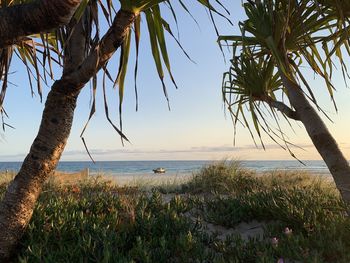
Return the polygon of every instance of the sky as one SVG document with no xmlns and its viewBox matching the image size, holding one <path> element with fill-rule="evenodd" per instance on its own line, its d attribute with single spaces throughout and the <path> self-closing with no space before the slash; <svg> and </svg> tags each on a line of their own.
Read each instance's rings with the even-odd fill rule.
<svg viewBox="0 0 350 263">
<path fill-rule="evenodd" d="M 199 26 L 173 1 L 178 14 L 180 41 L 195 63 L 193 63 L 186 58 L 171 38 L 167 39 L 172 68 L 179 90 L 174 88 L 168 78 L 166 80 L 170 101 L 171 110 L 168 109 L 152 58 L 146 30 L 142 32 L 141 47 L 139 62 L 138 88 L 139 96 L 139 110 L 135 112 L 135 102 L 133 72 L 134 62 L 134 50 L 132 48 L 123 107 L 123 129 L 130 142 L 122 145 L 119 137 L 108 123 L 104 114 L 102 91 L 100 84 L 97 93 L 97 112 L 91 121 L 85 134 L 87 144 L 94 159 L 99 161 L 106 160 L 116 161 L 121 160 L 208 160 L 227 159 L 250 160 L 293 160 L 291 156 L 265 136 L 264 140 L 267 150 L 255 146 L 250 137 L 248 130 L 243 127 L 238 128 L 234 145 L 234 132 L 229 114 L 225 113 L 221 91 L 222 75 L 229 67 L 230 53 L 225 50 L 226 63 L 216 41 L 217 37 L 206 10 L 192 1 L 189 7 Z M 32 99 L 25 69 L 21 63 L 14 58 L 11 69 L 10 81 L 16 85 L 10 85 L 5 102 L 5 108 L 11 118 L 5 121 L 16 129 L 6 129 L 6 133 L 0 133 L 0 161 L 22 161 L 28 152 L 38 130 L 44 105 L 36 95 Z M 334 122 L 325 121 L 347 158 L 350 159 L 349 123 L 350 102 L 350 91 L 345 85 L 340 72 L 335 72 L 334 84 L 337 89 L 335 96 L 339 111 L 335 112 L 326 91 L 325 85 L 317 79 L 311 81 L 321 104 Z M 87 120 L 91 104 L 91 87 L 87 84 L 79 98 L 71 134 L 61 160 L 68 161 L 90 161 L 80 138 L 80 134 Z M 282 126 L 291 142 L 301 147 L 292 149 L 299 159 L 306 160 L 316 160 L 321 159 L 300 123 L 294 126 L 294 132 L 284 122 Z M 233 27 L 223 19 L 216 17 L 217 25 L 221 34 L 239 34 L 238 22 L 244 18 L 244 12 L 241 6 L 241 1 L 227 1 L 226 5 L 231 12 L 229 17 L 233 23 Z M 109 82 L 107 86 L 111 117 L 116 124 L 119 120 L 118 109 L 118 91 Z M 110 63 L 110 72 L 116 75 L 118 67 L 117 58 Z M 168 9 L 163 7 L 165 17 L 171 21 Z M 44 100 L 49 91 L 51 82 L 44 89 Z M 55 79 L 60 78 L 61 70 L 56 69 Z M 106 32 L 107 26 L 102 23 L 101 30 Z M 311 74 L 307 74 L 309 80 L 315 77 Z"/>
</svg>

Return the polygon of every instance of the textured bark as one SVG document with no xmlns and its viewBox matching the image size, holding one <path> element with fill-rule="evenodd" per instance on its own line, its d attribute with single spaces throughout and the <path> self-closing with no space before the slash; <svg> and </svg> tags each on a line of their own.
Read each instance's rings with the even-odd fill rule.
<svg viewBox="0 0 350 263">
<path fill-rule="evenodd" d="M 292 106 L 293 106 L 296 111 L 308 134 L 317 150 L 325 162 L 329 170 L 333 177 L 337 187 L 344 201 L 350 204 L 350 167 L 346 159 L 339 148 L 335 140 L 318 114 L 302 92 L 301 87 L 287 77 L 280 71 L 284 85 L 288 92 L 288 97 Z"/>
<path fill-rule="evenodd" d="M 0 259 L 9 257 L 16 244 L 23 234 L 31 218 L 36 201 L 41 191 L 44 182 L 56 167 L 66 144 L 71 129 L 77 97 L 79 92 L 75 91 L 71 92 L 66 91 L 64 83 L 60 80 L 55 82 L 47 98 L 38 134 L 32 145 L 29 153 L 25 159 L 21 168 L 14 180 L 10 185 L 0 205 L 0 227 L 2 234 L 0 237 Z M 82 62 L 84 58 L 85 41 L 83 25 L 83 17 L 81 22 L 77 24 L 69 41 L 66 47 L 74 46 L 68 56 L 64 63 L 64 67 L 74 71 Z"/>
<path fill-rule="evenodd" d="M 112 56 L 118 47 L 120 47 L 125 38 L 126 34 L 128 31 L 131 25 L 134 21 L 137 15 L 131 12 L 120 10 L 117 14 L 113 22 L 113 26 L 109 29 L 101 41 L 101 44 L 99 50 L 99 66 L 98 64 L 99 69 L 105 65 L 106 63 Z"/>
<path fill-rule="evenodd" d="M 264 96 L 261 98 L 257 98 L 265 102 L 270 106 L 276 109 L 285 115 L 289 118 L 299 121 L 300 121 L 300 118 L 297 112 L 292 109 L 282 102 L 278 101 L 277 101 L 268 96 Z"/>
<path fill-rule="evenodd" d="M 25 159 L 21 168 L 14 180 L 10 185 L 0 205 L 0 262 L 5 262 L 22 236 L 31 218 L 36 201 L 41 191 L 43 185 L 48 176 L 56 167 L 63 151 L 70 133 L 77 99 L 80 91 L 84 86 L 108 60 L 121 45 L 136 15 L 129 12 L 119 11 L 111 28 L 102 39 L 97 48 L 93 50 L 87 58 L 85 58 L 85 38 L 83 30 L 83 26 L 77 27 L 73 32 L 66 50 L 65 55 L 63 75 L 61 79 L 55 82 L 47 98 L 40 128 L 37 136 L 33 143 L 29 153 Z"/>
<path fill-rule="evenodd" d="M 127 11 L 120 10 L 116 15 L 112 25 L 101 40 L 98 46 L 90 53 L 88 57 L 76 71 L 68 76 L 69 79 L 78 83 L 84 83 L 88 82 L 93 75 L 102 68 L 103 68 L 116 51 L 121 45 L 126 36 L 127 32 L 137 16 L 137 14 Z"/>
<path fill-rule="evenodd" d="M 26 4 L 20 4 L 4 8 L 0 8 L 0 48 L 16 43 L 22 38 L 29 35 L 48 31 L 57 27 L 68 23 L 82 0 L 41 0 Z"/>
<path fill-rule="evenodd" d="M 87 82 L 102 68 L 106 65 L 106 64 L 123 42 L 129 29 L 134 21 L 137 15 L 133 13 L 126 11 L 120 10 L 117 14 L 109 30 L 108 30 L 94 50 L 92 50 L 88 56 L 77 69 L 69 73 L 65 73 L 62 79 L 63 86 L 61 88 L 66 90 L 66 92 L 70 92 L 74 89 L 78 90 L 82 89 Z"/>
<path fill-rule="evenodd" d="M 19 172 L 11 183 L 0 205 L 0 227 L 1 231 L 0 240 L 0 261 L 5 262 L 15 247 L 18 241 L 22 236 L 31 218 L 36 201 L 41 191 L 43 184 L 49 175 L 56 167 L 67 141 L 72 124 L 74 110 L 76 105 L 77 94 L 62 94 L 58 87 L 53 89 L 48 96 L 45 107 L 39 132 L 32 145 L 29 153 L 25 159 Z"/>
</svg>

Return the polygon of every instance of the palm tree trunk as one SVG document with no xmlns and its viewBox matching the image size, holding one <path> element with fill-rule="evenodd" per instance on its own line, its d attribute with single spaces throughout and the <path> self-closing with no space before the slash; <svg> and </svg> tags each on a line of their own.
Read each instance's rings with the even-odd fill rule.
<svg viewBox="0 0 350 263">
<path fill-rule="evenodd" d="M 25 159 L 19 172 L 9 186 L 5 195 L 0 205 L 0 227 L 1 231 L 0 240 L 0 260 L 8 258 L 19 240 L 22 236 L 31 218 L 36 201 L 41 191 L 44 182 L 56 167 L 66 144 L 71 129 L 76 102 L 78 94 L 66 94 L 62 93 L 57 89 L 52 89 L 47 98 L 40 128 L 38 134 L 33 143 L 29 153 Z"/>
<path fill-rule="evenodd" d="M 65 51 L 64 69 L 62 78 L 54 83 L 46 101 L 39 132 L 32 145 L 29 153 L 26 157 L 19 172 L 9 186 L 0 205 L 0 262 L 8 262 L 7 260 L 11 255 L 23 234 L 32 216 L 35 205 L 44 183 L 49 175 L 53 172 L 57 165 L 64 149 L 71 130 L 77 98 L 81 90 L 88 81 L 96 74 L 99 69 L 103 67 L 122 43 L 128 31 L 136 16 L 135 14 L 130 12 L 121 10 L 117 14 L 112 26 L 101 40 L 98 48 L 90 52 L 89 56 L 86 57 L 85 46 L 86 35 L 83 31 L 84 26 L 82 22 L 76 26 L 70 39 Z"/>
<path fill-rule="evenodd" d="M 337 187 L 340 192 L 341 196 L 346 203 L 350 204 L 350 167 L 348 162 L 339 148 L 335 140 L 327 128 L 325 124 L 316 111 L 312 106 L 303 93 L 301 87 L 294 81 L 289 78 L 280 70 L 283 83 L 287 90 L 289 101 L 296 111 L 308 134 L 317 150 L 325 162 L 330 172 L 333 177 Z"/>
<path fill-rule="evenodd" d="M 0 8 L 0 48 L 2 48 L 15 43 L 22 38 L 32 34 L 35 34 L 48 31 L 57 27 L 68 23 L 82 0 L 57 0 L 53 1 L 49 0 L 41 0 L 25 4 L 18 4 L 8 7 Z"/>
<path fill-rule="evenodd" d="M 0 227 L 2 234 L 0 237 L 0 259 L 9 257 L 11 253 L 18 241 L 22 236 L 31 218 L 35 204 L 44 183 L 48 177 L 55 169 L 64 149 L 71 130 L 76 103 L 79 91 L 67 92 L 62 81 L 56 81 L 48 95 L 45 105 L 41 123 L 38 134 L 33 143 L 29 153 L 26 157 L 19 172 L 9 186 L 7 191 L 0 205 Z M 81 64 L 85 57 L 86 38 L 84 33 L 83 24 L 84 16 L 79 23 L 73 29 L 67 28 L 68 32 L 72 30 L 72 35 L 67 43 L 65 51 L 64 67 L 63 77 L 73 71 Z"/>
</svg>

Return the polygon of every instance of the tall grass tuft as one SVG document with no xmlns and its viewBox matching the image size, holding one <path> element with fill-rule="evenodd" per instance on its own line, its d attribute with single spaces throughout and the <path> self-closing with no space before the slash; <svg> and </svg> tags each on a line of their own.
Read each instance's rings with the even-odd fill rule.
<svg viewBox="0 0 350 263">
<path fill-rule="evenodd" d="M 146 191 L 137 187 L 119 187 L 109 180 L 91 179 L 66 185 L 47 184 L 38 202 L 29 226 L 21 242 L 15 262 L 185 262 L 345 262 L 350 262 L 350 221 L 345 212 L 348 208 L 340 199 L 331 181 L 302 172 L 291 172 L 273 171 L 262 175 L 241 168 L 239 163 L 226 161 L 210 165 L 193 175 L 192 179 L 176 187 L 172 185 L 168 190 L 172 190 L 170 201 L 155 187 Z M 251 220 L 264 226 L 263 235 L 244 239 L 242 230 L 239 226 L 243 222 L 250 224 Z M 234 230 L 223 239 L 205 229 L 210 222 L 213 227 Z M 0 197 L 4 192 L 7 184 L 3 183 L 0 187 Z M 167 185 L 161 187 L 166 194 Z"/>
<path fill-rule="evenodd" d="M 242 192 L 252 191 L 256 188 L 260 186 L 260 182 L 256 178 L 256 173 L 247 169 L 243 169 L 237 161 L 223 161 L 211 164 L 202 168 L 199 172 L 195 173 L 190 181 L 183 185 L 182 190 L 185 192 L 190 192 L 194 194 L 203 193 L 219 193 L 221 194 L 236 193 L 238 194 Z"/>
</svg>

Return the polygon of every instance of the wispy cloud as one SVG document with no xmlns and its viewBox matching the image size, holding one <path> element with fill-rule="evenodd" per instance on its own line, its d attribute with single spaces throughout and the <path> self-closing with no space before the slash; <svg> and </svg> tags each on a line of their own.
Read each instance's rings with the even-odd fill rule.
<svg viewBox="0 0 350 263">
<path fill-rule="evenodd" d="M 147 149 L 91 149 L 90 152 L 93 156 L 102 156 L 123 154 L 130 155 L 156 154 L 170 154 L 193 153 L 231 153 L 252 150 L 262 149 L 262 147 L 257 147 L 254 145 L 248 145 L 236 147 L 234 146 L 222 145 L 224 146 L 205 146 L 197 147 L 199 146 L 194 147 L 179 149 L 151 149 L 153 150 Z M 86 151 L 82 150 L 75 150 L 71 151 L 66 151 L 63 155 L 67 157 L 69 156 L 86 155 Z M 265 145 L 266 150 L 281 149 L 279 145 L 274 144 Z M 306 144 L 298 146 L 304 149 L 309 148 L 314 146 L 309 144 Z"/>
<path fill-rule="evenodd" d="M 214 146 L 208 147 L 210 146 L 193 147 L 181 149 L 156 149 L 152 150 L 148 149 L 91 149 L 90 152 L 92 155 L 99 156 L 119 154 L 155 154 L 190 153 L 208 153 L 219 152 L 217 153 L 224 152 L 235 152 L 252 149 L 258 149 L 253 145 L 248 145 L 243 147 L 223 146 Z M 86 151 L 81 150 L 75 151 L 68 151 L 63 154 L 66 156 L 73 156 L 77 155 L 86 154 Z"/>
<path fill-rule="evenodd" d="M 104 159 L 108 159 L 114 156 L 120 156 L 124 159 L 131 159 L 138 158 L 142 159 L 147 158 L 152 158 L 152 156 L 166 156 L 171 158 L 173 156 L 179 156 L 193 153 L 194 154 L 209 154 L 207 155 L 216 154 L 227 155 L 235 153 L 237 154 L 260 149 L 261 151 L 262 147 L 261 146 L 257 147 L 254 145 L 235 146 L 225 145 L 220 146 L 195 146 L 187 148 L 179 149 L 130 149 L 126 148 L 112 149 L 90 149 L 90 153 L 94 158 L 102 160 Z M 88 157 L 86 150 L 68 150 L 63 153 L 63 159 L 75 160 L 84 159 Z M 5 155 L 0 156 L 2 161 L 15 160 L 23 160 L 26 154 L 24 153 L 17 153 L 19 154 Z M 273 144 L 265 145 L 266 150 L 270 150 L 281 149 L 280 145 Z M 298 146 L 304 149 L 315 147 L 311 144 L 303 144 Z"/>
</svg>

